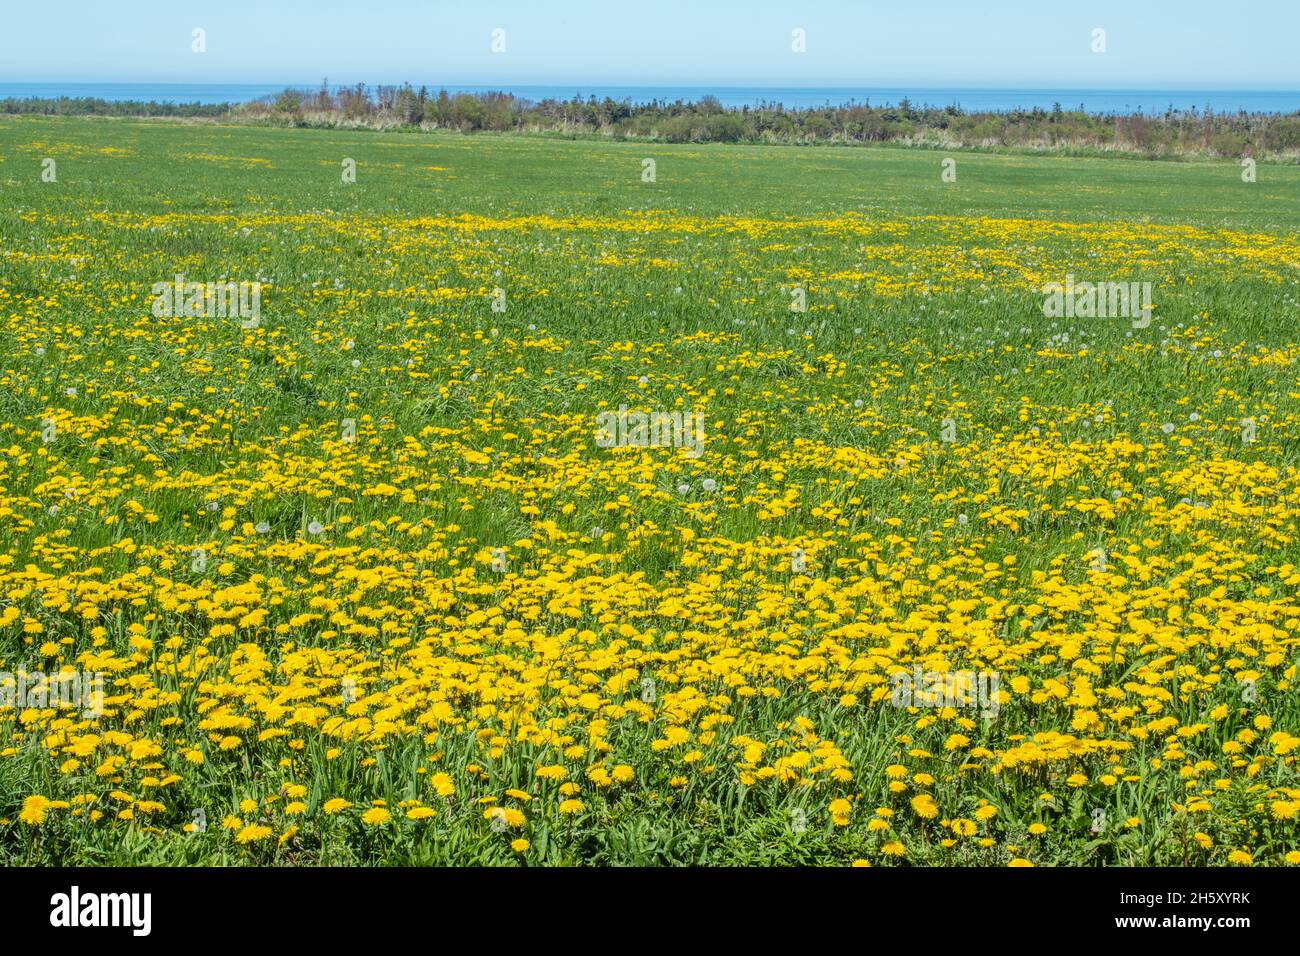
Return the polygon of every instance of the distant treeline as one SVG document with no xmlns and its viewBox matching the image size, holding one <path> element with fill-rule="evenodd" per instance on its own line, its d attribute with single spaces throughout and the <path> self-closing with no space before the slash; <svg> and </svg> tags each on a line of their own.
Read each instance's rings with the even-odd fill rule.
<svg viewBox="0 0 1300 956">
<path fill-rule="evenodd" d="M 0 99 L 0 114 L 68 115 L 73 116 L 94 115 L 124 117 L 227 117 L 235 107 L 231 103 L 209 104 L 192 103 L 184 104 L 136 101 L 113 101 L 90 97 L 37 98 L 33 97 L 11 98 Z"/>
<path fill-rule="evenodd" d="M 699 100 L 637 104 L 605 98 L 529 101 L 504 92 L 450 94 L 406 85 L 330 89 L 324 84 L 317 92 L 289 89 L 274 97 L 239 105 L 120 103 L 89 99 L 1 100 L 0 112 L 195 117 L 315 127 L 412 128 L 608 136 L 620 139 L 654 139 L 671 142 L 895 143 L 941 147 L 1007 147 L 1072 151 L 1124 151 L 1156 156 L 1192 155 L 1300 159 L 1300 112 L 1288 114 L 1168 110 L 1162 114 L 1093 114 L 1060 106 L 1008 112 L 968 112 L 957 106 L 914 106 L 909 100 L 883 105 L 859 104 L 793 109 L 776 105 L 725 109 L 712 95 Z"/>
</svg>

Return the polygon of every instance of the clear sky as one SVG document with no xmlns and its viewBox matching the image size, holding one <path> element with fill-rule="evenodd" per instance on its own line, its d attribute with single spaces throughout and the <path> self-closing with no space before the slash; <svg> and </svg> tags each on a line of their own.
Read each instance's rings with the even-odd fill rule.
<svg viewBox="0 0 1300 956">
<path fill-rule="evenodd" d="M 702 0 L 0 0 L 0 81 L 156 82 L 339 83 L 516 84 L 581 83 L 593 84 L 942 87 L 1300 89 L 1300 0 Z M 792 29 L 806 30 L 806 54 L 792 52 Z M 192 52 L 192 30 L 206 30 L 206 53 Z M 1106 53 L 1092 52 L 1094 28 L 1105 29 Z M 492 53 L 492 30 L 505 30 L 505 53 Z"/>
</svg>

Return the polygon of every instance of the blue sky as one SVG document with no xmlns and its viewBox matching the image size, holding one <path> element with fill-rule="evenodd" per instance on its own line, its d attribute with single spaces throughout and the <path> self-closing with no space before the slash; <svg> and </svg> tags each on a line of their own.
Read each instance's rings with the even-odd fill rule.
<svg viewBox="0 0 1300 956">
<path fill-rule="evenodd" d="M 471 84 L 578 83 L 680 85 L 1161 88 L 1300 89 L 1300 0 L 1233 3 L 1219 0 L 811 0 L 355 0 L 12 0 L 0 9 L 0 81 L 317 83 L 396 82 Z M 806 30 L 807 53 L 791 52 L 791 30 Z M 207 53 L 191 52 L 192 29 L 205 29 Z M 1091 52 L 1093 28 L 1106 30 L 1106 53 Z M 505 30 L 505 53 L 491 52 L 491 33 Z"/>
</svg>

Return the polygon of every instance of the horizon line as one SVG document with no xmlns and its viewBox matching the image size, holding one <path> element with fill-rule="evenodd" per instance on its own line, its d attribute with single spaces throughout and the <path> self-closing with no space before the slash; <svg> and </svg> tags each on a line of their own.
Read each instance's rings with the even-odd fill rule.
<svg viewBox="0 0 1300 956">
<path fill-rule="evenodd" d="M 718 82 L 705 80 L 661 82 L 641 80 L 473 80 L 439 81 L 391 80 L 329 81 L 328 77 L 316 80 L 287 80 L 209 79 L 200 81 L 163 79 L 6 79 L 0 75 L 0 83 L 8 85 L 83 85 L 116 86 L 158 85 L 204 87 L 219 86 L 253 86 L 318 87 L 323 84 L 333 87 L 365 86 L 462 87 L 490 87 L 531 86 L 536 87 L 595 86 L 677 90 L 708 88 L 723 90 L 756 90 L 805 91 L 866 89 L 936 91 L 1013 92 L 1047 93 L 1054 92 L 1086 92 L 1109 93 L 1125 92 L 1158 93 L 1225 92 L 1300 93 L 1300 83 L 1293 87 L 1274 87 L 1215 85 L 1125 86 L 1060 85 L 1040 86 L 1025 84 L 999 85 L 972 85 L 957 83 L 926 86 L 904 82 L 877 83 L 858 81 L 828 81 L 814 85 L 774 85 L 734 81 Z"/>
</svg>

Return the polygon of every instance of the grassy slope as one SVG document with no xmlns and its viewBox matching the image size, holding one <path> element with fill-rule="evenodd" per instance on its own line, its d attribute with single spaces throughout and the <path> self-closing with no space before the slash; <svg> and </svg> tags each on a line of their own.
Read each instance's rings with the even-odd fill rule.
<svg viewBox="0 0 1300 956">
<path fill-rule="evenodd" d="M 254 203 L 284 209 L 322 207 L 384 213 L 595 213 L 658 209 L 762 217 L 808 216 L 853 211 L 891 216 L 954 215 L 1040 218 L 1073 221 L 1147 221 L 1272 230 L 1300 228 L 1300 167 L 1261 166 L 1256 183 L 1245 188 L 1236 162 L 1171 163 L 1117 158 L 1094 159 L 958 153 L 958 189 L 940 181 L 941 153 L 893 148 L 862 149 L 624 144 L 504 136 L 287 130 L 241 126 L 5 117 L 0 120 L 0 172 L 9 205 L 38 201 L 40 158 L 53 154 L 65 167 L 59 201 L 92 202 L 143 212 L 167 209 L 217 209 Z M 247 166 L 185 158 L 204 155 L 254 158 L 271 162 L 251 178 Z M 358 189 L 343 189 L 336 170 L 344 157 L 357 159 L 361 172 Z M 640 182 L 640 159 L 651 156 L 658 162 L 658 181 L 651 191 Z M 126 156 L 104 156 L 95 151 L 107 146 L 132 151 Z"/>
<path fill-rule="evenodd" d="M 282 624 L 318 584 L 348 609 L 365 602 L 332 581 L 346 557 L 309 576 L 264 548 L 240 523 L 270 515 L 277 540 L 298 541 L 309 518 L 355 522 L 432 519 L 458 557 L 535 532 L 522 503 L 573 536 L 536 564 L 551 571 L 600 523 L 625 571 L 642 571 L 657 589 L 699 585 L 690 619 L 706 658 L 743 629 L 759 588 L 782 611 L 752 639 L 759 683 L 782 695 L 734 702 L 735 727 L 783 754 L 801 746 L 788 721 L 802 715 L 848 759 L 856 780 L 799 791 L 734 783 L 735 748 L 699 739 L 712 775 L 649 748 L 663 724 L 619 726 L 614 756 L 637 767 L 638 785 L 616 800 L 588 786 L 580 820 L 556 817 L 554 785 L 541 785 L 528 828 L 537 862 L 842 862 L 862 855 L 882 863 L 871 808 L 892 805 L 911 860 L 995 864 L 1025 853 L 1023 831 L 1034 819 L 1052 823 L 1035 862 L 1180 862 L 1188 851 L 1179 756 L 1156 774 L 1148 761 L 1167 751 L 1153 738 L 1124 767 L 1136 784 L 1098 785 L 1105 759 L 1066 760 L 1016 782 L 981 772 L 967 782 L 944 747 L 953 719 L 920 729 L 898 709 L 851 710 L 809 676 L 782 672 L 784 656 L 835 659 L 826 631 L 780 568 L 793 541 L 810 547 L 835 596 L 816 612 L 878 622 L 970 596 L 1014 649 L 998 666 L 1041 684 L 1063 674 L 1061 644 L 1110 632 L 1135 612 L 1193 639 L 1178 663 L 1220 675 L 1213 635 L 1177 616 L 1202 610 L 1262 659 L 1294 638 L 1251 638 L 1252 613 L 1282 629 L 1297 609 L 1277 564 L 1295 560 L 1295 269 L 1300 169 L 1265 166 L 1248 186 L 1235 165 L 958 154 L 958 182 L 942 184 L 938 152 L 607 144 L 532 138 L 357 133 L 132 122 L 0 119 L 0 240 L 4 249 L 4 405 L 7 496 L 14 563 L 119 574 L 140 562 L 205 588 L 212 579 L 162 565 L 199 544 L 235 556 L 224 585 L 264 573 L 284 581 Z M 0 760 L 0 847 L 11 860 L 507 861 L 517 858 L 485 826 L 472 798 L 535 785 L 531 768 L 561 758 L 541 744 L 488 760 L 463 726 L 438 743 L 459 787 L 432 840 L 406 830 L 392 837 L 317 811 L 323 799 L 430 799 L 415 769 L 430 759 L 417 734 L 379 759 L 355 742 L 332 762 L 316 740 L 288 773 L 275 743 L 209 753 L 197 772 L 168 744 L 159 762 L 182 776 L 154 833 L 120 826 L 26 828 L 12 820 L 25 795 L 124 790 L 143 800 L 146 757 L 106 781 L 87 767 L 60 775 L 30 734 L 16 756 Z M 1235 783 L 1207 823 L 1218 856 L 1245 845 L 1271 863 L 1296 846 L 1293 824 L 1270 825 L 1221 747 L 1252 720 L 1229 681 L 1180 696 L 1165 710 L 1189 727 L 1228 703 L 1235 712 L 1188 749 Z M 625 402 L 707 409 L 711 447 L 700 463 L 597 453 L 588 438 L 595 410 Z M 148 313 L 148 287 L 178 270 L 199 279 L 268 277 L 265 327 L 248 335 L 218 320 L 156 322 Z M 1065 274 L 1157 282 L 1160 319 L 1145 336 L 1118 320 L 1049 322 L 1039 310 L 1041 281 Z M 272 799 L 286 776 L 309 785 L 309 816 L 285 849 L 178 835 L 196 804 L 215 822 L 248 798 Z M 1068 732 L 1081 705 L 1021 698 L 971 737 L 1001 754 L 1035 730 Z M 987 848 L 967 839 L 951 850 L 904 799 L 932 789 L 948 817 L 973 818 L 981 799 L 1001 809 Z M 1159 646 L 1135 646 L 1118 662 L 1097 638 L 1098 685 L 1122 688 L 1134 671 L 1161 688 L 1178 685 Z M 263 625 L 212 639 L 206 622 L 168 611 L 150 626 L 224 658 L 244 639 L 280 653 Z M 1285 655 L 1261 668 L 1262 709 L 1280 729 L 1300 726 Z M 89 511 L 46 521 L 47 481 L 75 475 L 107 492 Z M 316 478 L 350 468 L 348 492 L 256 486 L 273 454 Z M 465 614 L 500 602 L 467 582 L 437 548 L 419 561 Z M 1136 570 L 1122 579 L 1089 579 L 1084 552 L 1098 542 L 1133 550 Z M 357 493 L 383 479 L 409 485 L 432 468 L 445 483 L 402 504 Z M 141 606 L 105 599 L 110 643 L 129 658 L 126 624 L 141 620 Z M 1078 592 L 1084 610 L 1016 611 L 1050 594 L 1035 570 Z M 417 585 L 388 593 L 403 629 L 431 622 Z M 1095 805 L 1146 828 L 1106 841 L 1087 833 Z M 1117 487 L 1144 504 L 1107 519 L 1077 505 Z M 1250 487 L 1272 483 L 1283 489 L 1266 509 L 1284 538 L 1263 540 Z M 128 724 L 138 737 L 203 742 L 190 706 L 179 729 Z M 677 480 L 720 480 L 725 504 L 674 498 Z M 90 626 L 69 609 L 41 619 L 84 651 Z M 180 480 L 112 489 L 109 462 L 146 477 L 160 464 Z M 938 779 L 891 796 L 883 768 L 894 762 Z M 235 502 L 235 529 L 216 529 L 199 509 L 205 494 Z M 584 618 L 608 644 L 610 623 L 675 626 L 619 604 L 611 622 Z M 38 458 L 40 419 L 53 413 L 73 437 Z M 459 475 L 466 449 L 488 453 L 497 484 Z M 859 801 L 848 829 L 825 820 L 831 795 Z M 343 417 L 363 419 L 359 448 L 331 446 Z M 1243 415 L 1259 417 L 1262 440 L 1248 449 L 1233 441 Z M 1189 518 L 1182 496 L 1222 503 L 1214 521 Z M 28 659 L 41 641 L 5 630 L 12 659 Z M 291 635 L 302 644 L 337 650 L 318 622 Z M 125 537 L 159 552 L 132 559 L 102 548 Z M 1264 765 L 1269 783 L 1295 786 L 1294 761 Z M 1027 511 L 1016 528 L 978 517 L 996 506 Z M 960 447 L 946 450 L 934 439 L 943 417 L 956 419 Z M 500 282 L 512 297 L 505 316 L 488 311 L 486 293 Z M 359 542 L 409 551 L 411 540 L 384 531 Z M 420 436 L 432 457 L 406 458 L 396 436 Z M 662 230 L 626 230 L 634 212 L 658 212 Z M 788 291 L 806 285 L 811 311 L 792 316 Z M 499 653 L 524 661 L 549 649 L 502 643 Z M 42 157 L 58 159 L 59 183 L 39 182 Z M 878 518 L 897 519 L 904 544 L 886 542 Z M 590 468 L 578 493 L 561 486 L 567 470 Z M 358 160 L 357 185 L 339 183 L 342 158 Z M 789 832 L 794 808 L 807 808 L 809 833 Z M 682 677 L 669 657 L 655 666 L 673 688 Z M 657 183 L 640 182 L 642 157 L 656 157 Z M 475 657 L 444 632 L 430 646 Z M 636 528 L 691 528 L 698 542 Z M 125 499 L 140 499 L 156 521 L 136 520 Z M 572 622 L 561 616 L 539 626 L 552 639 Z M 548 696 L 538 719 L 570 711 Z M 1077 768 L 1091 778 L 1085 791 L 1064 781 Z M 947 653 L 974 666 L 963 637 Z M 1051 814 L 1035 801 L 1044 789 L 1058 794 Z M 372 638 L 343 641 L 373 657 Z M 802 630 L 795 651 L 777 626 Z M 1008 556 L 1015 571 L 982 578 Z M 590 758 L 567 760 L 579 781 Z M 487 217 L 462 228 L 444 217 Z M 8 597 L 31 614 L 29 592 Z M 846 524 L 812 513 L 829 505 Z"/>
</svg>

